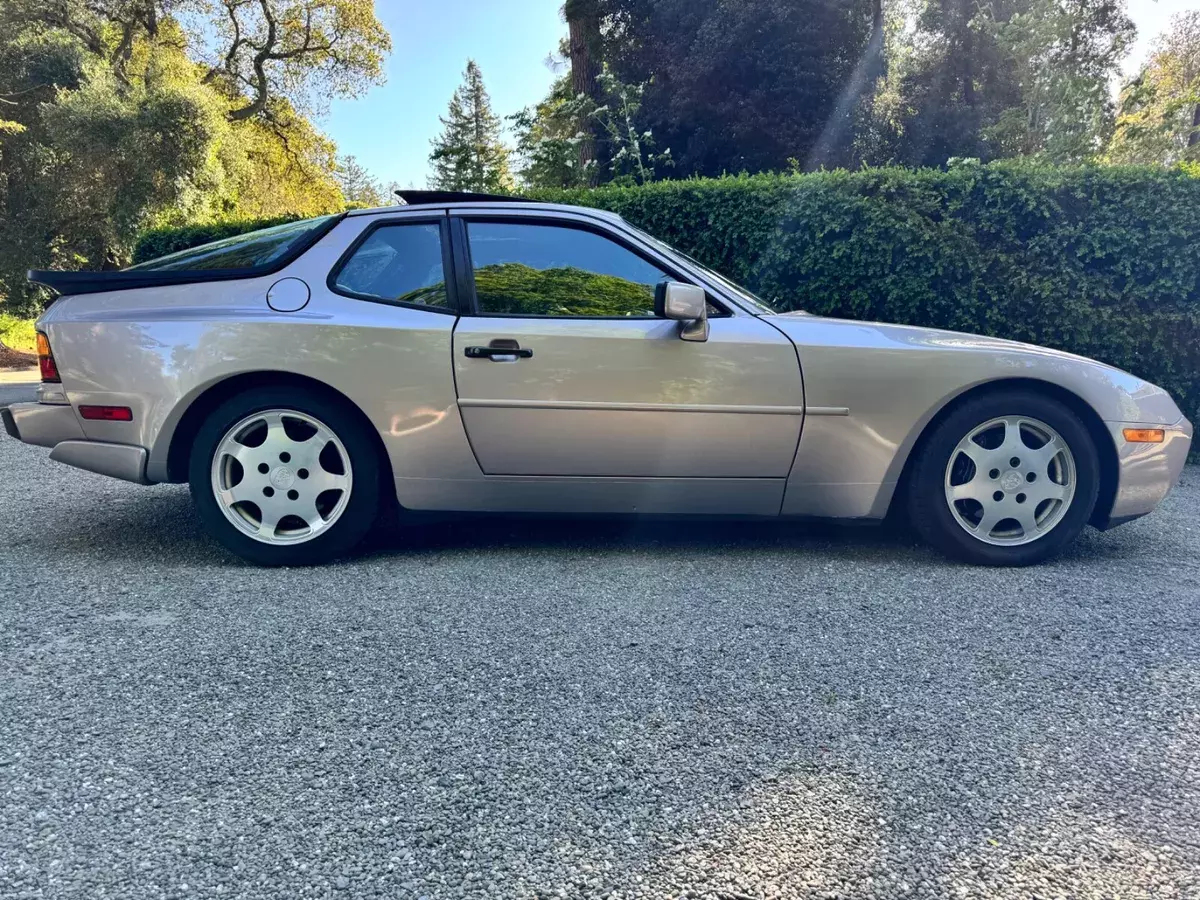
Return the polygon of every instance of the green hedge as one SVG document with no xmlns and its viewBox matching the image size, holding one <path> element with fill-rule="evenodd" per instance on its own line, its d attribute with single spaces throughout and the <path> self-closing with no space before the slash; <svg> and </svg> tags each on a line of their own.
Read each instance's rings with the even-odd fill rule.
<svg viewBox="0 0 1200 900">
<path fill-rule="evenodd" d="M 962 164 L 947 171 L 887 169 L 793 175 L 763 175 L 540 193 L 537 198 L 610 209 L 779 304 L 820 314 L 951 328 L 1043 344 L 1098 358 L 1169 388 L 1193 421 L 1200 421 L 1200 179 L 1183 171 L 1136 167 L 1054 168 L 1009 162 L 988 165 Z M 159 245 L 181 246 L 159 231 Z"/>
</svg>

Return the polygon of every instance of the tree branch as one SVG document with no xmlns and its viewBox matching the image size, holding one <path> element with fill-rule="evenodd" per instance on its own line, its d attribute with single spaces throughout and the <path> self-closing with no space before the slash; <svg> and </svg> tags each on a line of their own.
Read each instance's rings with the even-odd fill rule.
<svg viewBox="0 0 1200 900">
<path fill-rule="evenodd" d="M 231 75 L 234 71 L 238 51 L 247 41 L 241 34 L 240 21 L 237 16 L 237 10 L 243 5 L 235 0 L 234 2 L 224 3 L 224 7 L 232 24 L 234 38 L 224 58 L 222 66 L 213 66 L 204 77 L 203 82 L 208 84 L 215 80 L 223 72 Z"/>
<path fill-rule="evenodd" d="M 258 51 L 251 60 L 254 73 L 254 97 L 248 105 L 230 112 L 228 117 L 232 121 L 242 121 L 253 117 L 265 110 L 269 97 L 269 83 L 264 64 L 269 59 L 277 41 L 277 24 L 270 6 L 270 0 L 258 0 L 267 24 L 267 35 L 261 46 L 254 45 Z"/>
</svg>

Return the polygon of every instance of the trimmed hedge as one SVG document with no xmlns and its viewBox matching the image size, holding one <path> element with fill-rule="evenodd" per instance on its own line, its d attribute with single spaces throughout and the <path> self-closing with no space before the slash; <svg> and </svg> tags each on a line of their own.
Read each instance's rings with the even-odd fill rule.
<svg viewBox="0 0 1200 900">
<path fill-rule="evenodd" d="M 762 175 L 538 193 L 536 198 L 609 209 L 786 308 L 843 317 L 941 327 L 1038 343 L 1094 357 L 1167 387 L 1193 421 L 1200 421 L 1200 179 L 1184 171 L 1141 167 L 1054 168 L 1010 161 L 988 165 L 962 164 L 947 170 L 874 169 L 795 175 Z M 154 248 L 185 246 L 181 233 L 156 232 Z"/>
</svg>

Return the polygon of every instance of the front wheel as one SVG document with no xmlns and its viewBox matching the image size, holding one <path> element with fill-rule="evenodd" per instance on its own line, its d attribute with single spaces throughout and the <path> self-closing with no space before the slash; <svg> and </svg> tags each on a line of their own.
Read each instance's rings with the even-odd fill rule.
<svg viewBox="0 0 1200 900">
<path fill-rule="evenodd" d="M 1060 403 L 1027 391 L 1003 391 L 969 400 L 938 424 L 925 442 L 909 483 L 909 507 L 914 525 L 927 542 L 957 559 L 984 565 L 1030 565 L 1053 556 L 1078 537 L 1092 515 L 1099 489 L 1099 463 L 1096 448 L 1085 426 L 1071 410 Z"/>
<path fill-rule="evenodd" d="M 189 465 L 190 489 L 200 516 L 208 531 L 229 550 L 258 565 L 305 565 L 325 562 L 351 550 L 369 533 L 379 514 L 380 460 L 369 431 L 345 405 L 319 394 L 298 397 L 296 389 L 268 388 L 251 389 L 226 401 L 209 416 L 197 433 Z"/>
</svg>

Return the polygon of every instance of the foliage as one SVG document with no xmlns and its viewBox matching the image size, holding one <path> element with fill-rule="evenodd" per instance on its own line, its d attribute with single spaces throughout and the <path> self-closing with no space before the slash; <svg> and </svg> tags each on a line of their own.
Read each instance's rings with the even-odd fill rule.
<svg viewBox="0 0 1200 900">
<path fill-rule="evenodd" d="M 1032 0 L 1027 11 L 1014 13 L 1005 23 L 985 19 L 984 26 L 994 28 L 998 45 L 1012 58 L 1022 103 L 1001 113 L 996 123 L 985 130 L 984 135 L 1006 155 L 1040 156 L 1054 162 L 1078 162 L 1096 157 L 1111 133 L 1115 113 L 1109 86 L 1135 35 L 1134 25 L 1124 11 L 1124 0 Z"/>
<path fill-rule="evenodd" d="M 13 350 L 28 353 L 36 353 L 35 325 L 32 319 L 19 318 L 8 314 L 0 313 L 0 344 Z"/>
<path fill-rule="evenodd" d="M 1173 16 L 1169 32 L 1159 38 L 1146 66 L 1122 91 L 1116 132 L 1107 154 L 1108 161 L 1116 162 L 1172 164 L 1183 161 L 1200 161 L 1200 11 Z"/>
<path fill-rule="evenodd" d="M 510 190 L 513 185 L 508 163 L 509 151 L 502 140 L 502 121 L 493 112 L 480 69 L 474 60 L 469 59 L 462 83 L 452 96 L 446 117 L 440 118 L 444 131 L 434 142 L 430 160 L 435 170 L 431 183 L 435 189 L 486 192 L 495 193 Z"/>
<path fill-rule="evenodd" d="M 7 38 L 0 46 L 0 98 L 4 104 L 0 133 L 0 299 L 15 312 L 35 312 L 42 296 L 23 278 L 26 268 L 114 268 L 128 263 L 135 236 L 148 228 L 250 217 L 317 214 L 342 209 L 346 204 L 336 179 L 335 146 L 295 107 L 315 85 L 326 94 L 349 91 L 371 72 L 369 62 L 354 46 L 368 31 L 377 50 L 384 50 L 369 0 L 329 0 L 286 3 L 279 0 L 230 0 L 216 4 L 165 0 L 1 0 L 0 25 Z M 204 63 L 200 36 L 217 37 L 228 15 L 240 23 L 220 67 Z M 274 48 L 260 61 L 265 78 L 240 79 L 240 57 L 255 46 Z M 268 30 L 257 38 L 252 16 L 261 14 Z M 308 40 L 333 43 L 331 50 L 303 45 Z M 294 51 L 285 61 L 271 54 Z M 306 35 L 296 44 L 297 27 Z"/>
<path fill-rule="evenodd" d="M 1000 336 L 1070 350 L 1127 369 L 1168 388 L 1194 422 L 1200 415 L 1200 216 L 1200 178 L 1178 171 L 1141 167 L 1048 167 L 1015 161 L 984 165 L 959 165 L 947 171 L 887 169 L 656 183 L 642 187 L 541 193 L 544 199 L 608 208 L 786 308 L 858 319 L 911 323 Z"/>
<path fill-rule="evenodd" d="M 626 84 L 646 85 L 638 129 L 653 132 L 660 146 L 671 148 L 680 174 L 720 175 L 725 172 L 783 170 L 794 157 L 811 167 L 845 160 L 850 139 L 847 123 L 856 104 L 854 72 L 870 36 L 872 16 L 869 0 L 745 0 L 736 4 L 720 0 L 597 0 L 606 21 L 605 55 L 614 75 Z"/>
<path fill-rule="evenodd" d="M 211 62 L 205 81 L 224 84 L 230 93 L 244 98 L 228 111 L 233 121 L 256 117 L 268 111 L 272 100 L 284 98 L 294 107 L 324 111 L 330 97 L 359 97 L 366 88 L 383 80 L 382 63 L 391 48 L 390 36 L 375 17 L 373 0 L 212 0 L 201 7 L 208 13 L 191 32 L 210 39 L 201 54 Z"/>
<path fill-rule="evenodd" d="M 528 107 L 509 117 L 516 134 L 516 174 L 520 183 L 526 188 L 542 188 L 587 186 L 591 181 L 588 163 L 581 160 L 581 146 L 592 139 L 588 122 L 596 103 L 585 95 L 573 96 L 570 77 L 559 77 L 553 84 L 546 98 L 536 105 Z"/>
<path fill-rule="evenodd" d="M 989 142 L 986 131 L 1002 118 L 1006 110 L 1018 108 L 1022 101 L 1015 62 L 998 42 L 998 31 L 1014 12 L 1028 4 L 1023 0 L 1000 0 L 984 9 L 969 0 L 916 0 L 911 5 L 912 26 L 892 29 L 887 50 L 890 64 L 887 87 L 882 93 L 889 99 L 891 117 L 880 125 L 883 131 L 874 154 L 867 158 L 874 163 L 890 162 L 923 166 L 942 166 L 951 158 L 978 158 L 986 160 L 1003 155 L 1003 150 Z"/>
<path fill-rule="evenodd" d="M 347 203 L 350 207 L 371 208 L 387 205 L 388 201 L 385 196 L 382 184 L 362 166 L 352 154 L 339 159 L 335 176 Z"/>
<path fill-rule="evenodd" d="M 670 147 L 657 153 L 653 133 L 640 128 L 640 112 L 645 85 L 628 85 L 620 82 L 606 66 L 595 79 L 599 100 L 583 94 L 571 96 L 571 80 L 566 77 L 557 79 L 545 100 L 510 117 L 517 133 L 518 179 L 527 188 L 560 188 L 586 186 L 595 183 L 640 184 L 648 182 L 674 165 Z M 604 147 L 602 155 L 594 152 L 598 145 Z M 602 135 L 602 141 L 596 142 L 596 134 Z M 593 145 L 590 151 L 583 148 L 588 144 Z"/>
<path fill-rule="evenodd" d="M 1108 89 L 1133 38 L 1133 26 L 1125 12 L 1125 0 L 995 0 L 986 4 L 967 0 L 899 0 L 890 7 L 886 35 L 887 72 L 877 91 L 868 119 L 859 123 L 857 142 L 861 157 L 870 162 L 943 167 L 952 158 L 994 159 L 1028 155 L 1052 162 L 1074 162 L 1095 159 L 1102 151 L 1114 124 L 1114 110 Z"/>
</svg>

